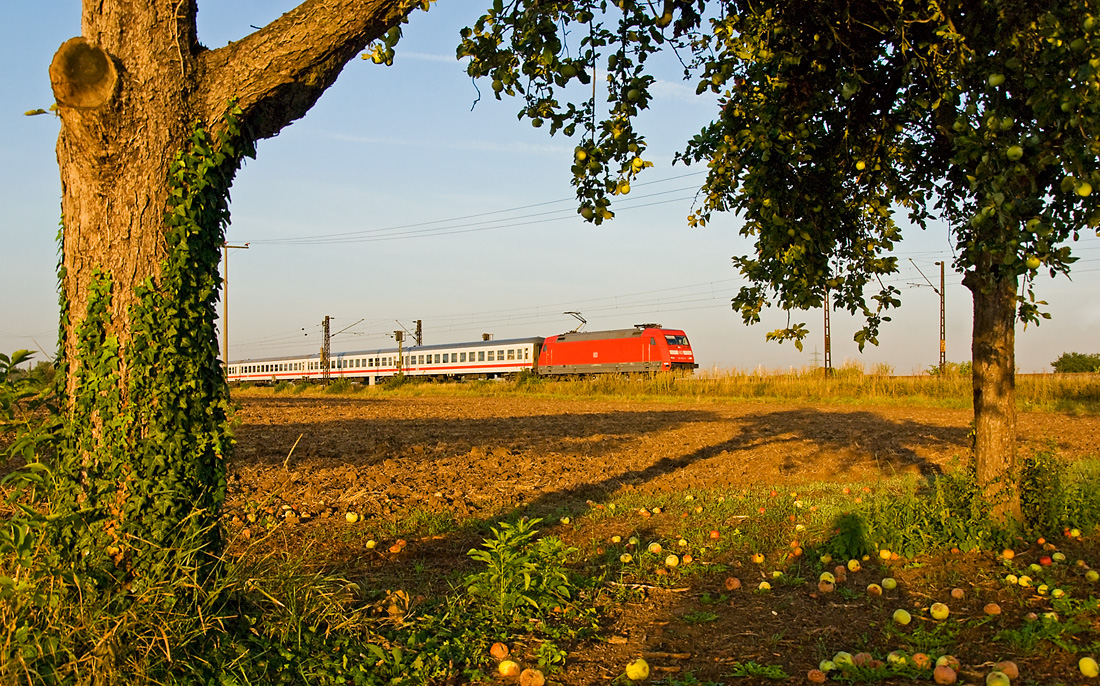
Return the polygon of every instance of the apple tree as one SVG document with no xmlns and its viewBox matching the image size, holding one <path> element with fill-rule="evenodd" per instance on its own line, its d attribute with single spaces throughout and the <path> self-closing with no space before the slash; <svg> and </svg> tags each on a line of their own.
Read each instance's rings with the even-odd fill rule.
<svg viewBox="0 0 1100 686">
<path fill-rule="evenodd" d="M 229 395 L 218 355 L 214 325 L 219 286 L 218 261 L 228 215 L 229 187 L 243 159 L 253 154 L 255 141 L 272 136 L 308 111 L 346 65 L 374 41 L 383 49 L 394 42 L 408 13 L 428 0 L 309 0 L 241 40 L 217 49 L 206 49 L 196 33 L 197 0 L 83 0 L 82 35 L 61 45 L 49 70 L 60 123 L 57 156 L 61 174 L 63 223 L 59 280 L 62 315 L 59 348 L 66 426 L 53 468 L 56 491 L 53 504 L 62 524 L 56 544 L 61 566 L 80 574 L 85 595 L 124 589 L 139 597 L 144 587 L 181 575 L 195 579 L 221 550 L 217 513 L 225 492 Z"/>
<path fill-rule="evenodd" d="M 1068 273 L 1074 260 L 1069 243 L 1100 224 L 1091 188 L 1100 183 L 1100 23 L 1089 0 L 849 0 L 841 2 L 714 0 L 617 1 L 591 0 L 498 2 L 464 33 L 459 55 L 470 56 L 469 73 L 492 79 L 493 92 L 523 97 L 522 117 L 580 139 L 572 169 L 582 215 L 596 224 L 611 216 L 612 201 L 645 166 L 645 140 L 633 123 L 651 99 L 650 59 L 661 50 L 677 52 L 700 93 L 711 91 L 720 97 L 715 120 L 689 141 L 679 159 L 708 166 L 691 222 L 704 225 L 718 212 L 734 212 L 743 219 L 741 233 L 755 240 L 755 253 L 733 259 L 747 282 L 732 301 L 746 323 L 756 323 L 769 304 L 790 312 L 823 307 L 842 308 L 863 318 L 857 344 L 876 343 L 879 328 L 900 294 L 881 280 L 898 269 L 892 250 L 902 236 L 896 215 L 903 211 L 917 228 L 936 218 L 949 224 L 955 264 L 973 298 L 974 469 L 986 503 L 1001 521 L 1020 520 L 1014 378 L 1014 325 L 1046 318 L 1032 288 L 1038 272 Z M 788 319 L 787 325 L 767 337 L 799 343 L 808 329 Z M 606 112 L 586 84 L 602 69 L 606 74 Z"/>
</svg>

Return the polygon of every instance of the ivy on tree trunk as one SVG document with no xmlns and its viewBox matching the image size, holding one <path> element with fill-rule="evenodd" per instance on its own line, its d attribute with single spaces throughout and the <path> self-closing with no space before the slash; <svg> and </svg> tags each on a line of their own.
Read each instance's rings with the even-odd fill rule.
<svg viewBox="0 0 1100 686">
<path fill-rule="evenodd" d="M 220 285 L 218 260 L 228 220 L 229 188 L 243 158 L 253 155 L 255 140 L 273 136 L 311 108 L 349 60 L 402 22 L 417 2 L 409 0 L 309 0 L 242 40 L 212 51 L 199 44 L 196 27 L 197 0 L 151 0 L 143 4 L 114 0 L 84 0 L 81 36 L 63 44 L 49 70 L 62 126 L 57 147 L 62 186 L 60 366 L 63 372 L 67 428 L 55 465 L 56 509 L 66 516 L 57 540 L 62 562 L 105 592 L 139 592 L 182 575 L 199 581 L 222 546 L 218 513 L 224 494 L 229 447 L 227 386 L 218 354 L 215 321 Z"/>
</svg>

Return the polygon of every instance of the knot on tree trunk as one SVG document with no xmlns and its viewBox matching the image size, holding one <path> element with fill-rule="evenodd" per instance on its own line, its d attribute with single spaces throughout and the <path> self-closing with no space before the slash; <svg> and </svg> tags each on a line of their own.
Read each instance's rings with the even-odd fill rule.
<svg viewBox="0 0 1100 686">
<path fill-rule="evenodd" d="M 54 96 L 59 105 L 81 109 L 92 109 L 100 107 L 110 101 L 116 90 L 118 75 L 113 59 L 103 48 L 92 44 L 82 37 L 75 37 L 62 44 L 56 53 L 49 68 L 49 73 Z"/>
</svg>

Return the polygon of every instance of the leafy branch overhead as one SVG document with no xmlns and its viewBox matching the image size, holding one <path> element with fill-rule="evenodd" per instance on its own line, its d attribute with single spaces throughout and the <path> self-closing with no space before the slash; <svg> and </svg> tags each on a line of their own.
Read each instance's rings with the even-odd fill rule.
<svg viewBox="0 0 1100 686">
<path fill-rule="evenodd" d="M 857 343 L 875 343 L 887 311 L 899 305 L 898 290 L 882 281 L 899 267 L 891 253 L 903 234 L 895 212 L 902 209 L 916 229 L 939 217 L 951 226 L 956 268 L 968 275 L 968 287 L 987 290 L 1000 281 L 1023 282 L 1016 315 L 1025 322 L 1043 317 L 1029 283 L 1040 270 L 1065 274 L 1074 260 L 1067 242 L 1100 222 L 1090 191 L 1100 180 L 1097 158 L 1097 70 L 1100 63 L 1100 32 L 1086 0 L 1036 3 L 1019 0 L 972 2 L 886 2 L 878 0 L 832 3 L 669 0 L 657 4 L 635 0 L 499 1 L 463 32 L 458 57 L 469 57 L 468 73 L 491 80 L 493 95 L 521 98 L 520 118 L 579 139 L 571 169 L 582 217 L 597 224 L 613 216 L 611 204 L 647 166 L 645 137 L 634 124 L 653 99 L 652 57 L 661 50 L 675 51 L 699 94 L 714 93 L 720 106 L 714 121 L 688 142 L 678 160 L 709 167 L 689 222 L 705 226 L 717 212 L 734 212 L 742 218 L 741 233 L 755 239 L 755 252 L 733 261 L 749 282 L 732 301 L 747 323 L 756 323 L 769 303 L 786 311 L 819 308 L 827 301 L 865 319 Z M 768 337 L 799 340 L 807 333 L 804 325 L 792 324 Z"/>
</svg>

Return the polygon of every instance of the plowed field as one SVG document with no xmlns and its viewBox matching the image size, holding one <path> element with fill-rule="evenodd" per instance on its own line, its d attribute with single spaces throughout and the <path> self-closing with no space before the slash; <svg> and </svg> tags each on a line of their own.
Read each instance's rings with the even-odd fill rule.
<svg viewBox="0 0 1100 686">
<path fill-rule="evenodd" d="M 869 482 L 907 472 L 934 475 L 965 455 L 971 412 L 920 408 L 439 397 L 244 397 L 241 403 L 228 512 L 234 529 L 255 540 L 280 521 L 270 543 L 294 550 L 300 546 L 319 565 L 366 584 L 424 594 L 445 592 L 458 573 L 472 569 L 466 554 L 480 539 L 446 523 L 493 522 L 518 508 L 557 523 L 559 515 L 627 494 L 657 494 L 697 489 L 733 490 L 765 484 L 795 490 L 808 481 Z M 726 576 L 690 575 L 670 587 L 640 586 L 632 599 L 613 612 L 602 640 L 571 647 L 565 669 L 553 677 L 561 684 L 600 684 L 615 678 L 629 659 L 646 654 L 665 683 L 783 683 L 756 677 L 729 676 L 733 663 L 781 665 L 797 684 L 825 653 L 875 648 L 894 606 L 924 606 L 942 596 L 952 601 L 953 617 L 980 616 L 982 605 L 1004 593 L 984 570 L 992 563 L 988 552 L 940 559 L 933 568 L 899 567 L 889 571 L 911 589 L 888 603 L 873 604 L 861 594 L 818 596 L 814 584 L 777 588 L 773 594 L 729 593 L 722 587 Z M 1069 458 L 1100 457 L 1100 418 L 1045 414 L 1020 414 L 1021 451 L 1052 449 Z M 1031 670 L 1033 684 L 1075 680 L 1067 652 L 1056 660 L 1048 650 L 1021 656 L 1000 644 L 981 649 L 982 635 L 959 641 L 964 676 L 982 672 L 981 662 L 1011 655 Z M 622 522 L 603 526 L 556 526 L 554 532 L 586 552 Z M 644 522 L 645 531 L 669 534 L 688 513 L 670 508 Z M 394 554 L 385 552 L 409 522 L 420 522 L 420 533 Z M 740 574 L 749 586 L 767 571 L 747 564 Z M 964 587 L 965 601 L 948 598 L 952 586 Z M 867 571 L 859 589 L 887 572 Z M 1014 626 L 1023 621 L 1022 610 L 1001 620 Z M 352 527 L 344 517 L 351 510 L 364 518 Z M 1086 555 L 1088 543 L 1066 555 Z M 366 549 L 367 539 L 380 541 L 376 549 Z"/>
</svg>

